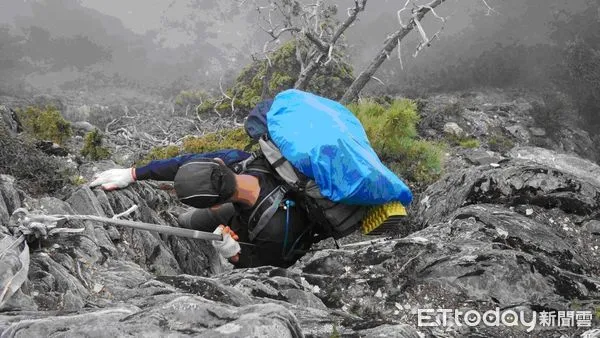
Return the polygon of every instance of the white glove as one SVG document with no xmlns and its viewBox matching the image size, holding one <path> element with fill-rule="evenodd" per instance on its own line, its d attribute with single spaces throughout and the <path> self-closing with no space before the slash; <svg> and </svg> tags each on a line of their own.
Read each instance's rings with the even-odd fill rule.
<svg viewBox="0 0 600 338">
<path fill-rule="evenodd" d="M 241 249 L 240 245 L 234 237 L 237 238 L 237 236 L 230 228 L 223 225 L 219 225 L 213 233 L 215 234 L 222 235 L 223 239 L 222 241 L 212 241 L 212 244 L 215 248 L 219 254 L 228 259 L 240 253 Z"/>
<path fill-rule="evenodd" d="M 113 169 L 107 170 L 99 174 L 94 176 L 94 180 L 89 184 L 90 188 L 97 187 L 95 186 L 101 185 L 101 188 L 108 191 L 118 189 L 124 188 L 136 181 L 135 174 L 135 168 L 130 168 L 126 169 Z"/>
</svg>

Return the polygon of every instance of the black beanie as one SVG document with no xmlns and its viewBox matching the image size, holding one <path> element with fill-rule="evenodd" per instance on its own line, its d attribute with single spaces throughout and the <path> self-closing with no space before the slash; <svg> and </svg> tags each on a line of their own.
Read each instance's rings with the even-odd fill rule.
<svg viewBox="0 0 600 338">
<path fill-rule="evenodd" d="M 236 183 L 235 174 L 226 166 L 218 161 L 211 159 L 198 159 L 184 163 L 177 171 L 174 181 L 174 187 L 177 195 L 181 202 L 190 206 L 197 208 L 206 208 L 229 201 L 236 190 Z"/>
</svg>

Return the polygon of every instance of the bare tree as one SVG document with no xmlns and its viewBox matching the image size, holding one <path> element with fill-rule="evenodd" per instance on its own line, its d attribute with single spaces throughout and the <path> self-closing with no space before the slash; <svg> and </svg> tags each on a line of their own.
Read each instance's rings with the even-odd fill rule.
<svg viewBox="0 0 600 338">
<path fill-rule="evenodd" d="M 344 22 L 336 25 L 333 18 L 337 11 L 336 6 L 327 6 L 323 0 L 318 0 L 314 3 L 308 4 L 302 4 L 298 1 L 286 0 L 271 0 L 261 4 L 256 0 L 252 3 L 254 3 L 259 14 L 259 26 L 272 38 L 265 43 L 262 53 L 266 56 L 267 70 L 267 75 L 263 83 L 268 83 L 270 73 L 271 61 L 268 56 L 273 50 L 272 45 L 280 40 L 284 33 L 289 33 L 296 43 L 296 58 L 300 66 L 300 72 L 294 87 L 300 89 L 305 89 L 320 67 L 336 61 L 334 57 L 334 51 L 344 33 L 355 21 L 359 13 L 365 10 L 367 0 L 354 0 L 354 6 L 348 9 L 348 16 Z M 308 41 L 308 48 L 306 52 L 302 52 L 299 46 Z M 263 95 L 265 89 L 263 85 Z"/>
<path fill-rule="evenodd" d="M 431 41 L 437 37 L 439 32 L 434 34 L 431 38 L 428 38 L 420 22 L 427 13 L 431 12 L 444 23 L 444 19 L 435 14 L 434 8 L 447 0 L 435 0 L 425 5 L 419 6 L 415 6 L 411 11 L 411 16 L 408 23 L 404 25 L 401 19 L 402 12 L 406 10 L 408 5 L 413 1 L 407 0 L 403 8 L 398 11 L 399 24 L 401 28 L 387 37 L 383 47 L 372 60 L 365 70 L 363 70 L 346 91 L 340 101 L 342 104 L 346 104 L 356 99 L 359 93 L 373 76 L 377 70 L 404 38 L 416 27 L 417 27 L 421 36 L 421 42 L 417 47 L 415 56 L 425 47 L 430 45 Z"/>
<path fill-rule="evenodd" d="M 355 0 L 353 7 L 347 9 L 347 18 L 341 22 L 333 22 L 332 17 L 333 9 L 321 0 L 308 4 L 304 4 L 294 0 L 268 0 L 266 4 L 259 5 L 258 0 L 254 0 L 261 22 L 268 24 L 261 28 L 270 35 L 272 39 L 266 43 L 263 52 L 267 58 L 267 65 L 271 65 L 267 55 L 272 51 L 269 47 L 273 42 L 278 42 L 284 33 L 290 33 L 297 44 L 303 39 L 310 42 L 310 47 L 304 55 L 297 50 L 297 59 L 301 66 L 301 69 L 294 87 L 298 89 L 305 89 L 317 71 L 323 66 L 331 62 L 336 62 L 334 50 L 340 47 L 340 39 L 358 18 L 359 13 L 365 10 L 367 0 Z M 416 28 L 421 40 L 412 56 L 416 57 L 420 51 L 429 46 L 439 36 L 441 29 L 429 36 L 421 23 L 426 14 L 431 13 L 444 24 L 447 20 L 435 13 L 435 8 L 447 0 L 433 0 L 424 4 L 417 4 L 418 0 L 406 0 L 403 8 L 399 9 L 397 13 L 400 28 L 388 36 L 385 40 L 382 48 L 374 57 L 369 64 L 356 78 L 344 94 L 340 101 L 345 104 L 355 100 L 362 89 L 373 78 L 375 73 L 408 34 Z M 481 0 L 487 9 L 487 16 L 496 11 L 485 0 Z M 263 80 L 264 85 L 268 84 L 270 71 Z M 399 59 L 402 67 L 402 59 L 398 48 Z M 408 16 L 408 20 L 404 23 L 403 16 Z M 240 3 L 246 3 L 248 0 L 244 0 Z M 276 18 L 280 20 L 275 25 Z"/>
</svg>

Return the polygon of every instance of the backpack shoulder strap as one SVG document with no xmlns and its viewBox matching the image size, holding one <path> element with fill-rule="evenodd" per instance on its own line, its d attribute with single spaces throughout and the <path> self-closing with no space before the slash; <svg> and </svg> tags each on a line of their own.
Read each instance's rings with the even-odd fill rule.
<svg viewBox="0 0 600 338">
<path fill-rule="evenodd" d="M 276 145 L 265 135 L 258 140 L 262 154 L 281 179 L 293 189 L 299 191 L 304 191 L 306 184 L 306 180 L 298 174 L 296 170 L 289 161 L 285 159 Z"/>
<path fill-rule="evenodd" d="M 278 186 L 264 198 L 259 203 L 254 209 L 249 219 L 248 228 L 248 232 L 250 241 L 254 240 L 258 234 L 262 231 L 272 218 L 281 205 L 286 193 L 286 189 L 282 186 Z"/>
</svg>

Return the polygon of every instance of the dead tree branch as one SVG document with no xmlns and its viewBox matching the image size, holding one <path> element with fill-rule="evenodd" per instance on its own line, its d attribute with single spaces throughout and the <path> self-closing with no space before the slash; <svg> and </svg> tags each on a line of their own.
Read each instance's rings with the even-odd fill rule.
<svg viewBox="0 0 600 338">
<path fill-rule="evenodd" d="M 346 91 L 340 101 L 343 104 L 347 104 L 354 100 L 362 89 L 373 76 L 377 70 L 403 38 L 416 27 L 425 15 L 447 0 L 435 0 L 424 6 L 419 6 L 417 10 L 413 14 L 409 22 L 404 26 L 400 20 L 401 29 L 395 32 L 385 40 L 383 47 L 370 63 L 365 70 L 364 69 Z M 400 14 L 397 15 L 400 18 Z"/>
<path fill-rule="evenodd" d="M 346 19 L 334 32 L 331 39 L 326 46 L 328 48 L 321 48 L 325 46 L 316 45 L 319 53 L 311 58 L 308 64 L 300 74 L 293 88 L 301 89 L 305 89 L 312 78 L 319 68 L 324 57 L 327 56 L 330 62 L 334 46 L 346 30 L 355 22 L 357 17 L 360 12 L 364 11 L 368 0 L 355 0 L 355 4 L 353 8 L 349 9 L 349 15 Z"/>
</svg>

